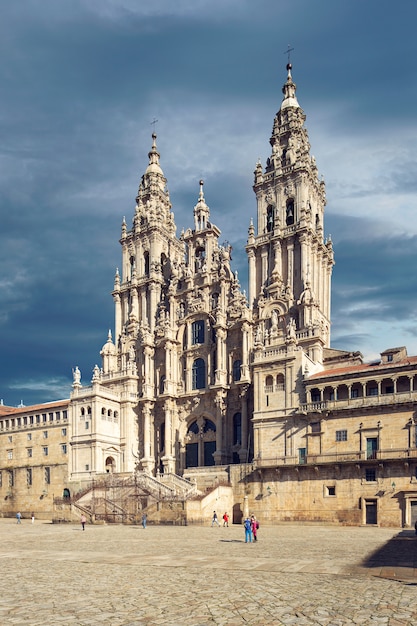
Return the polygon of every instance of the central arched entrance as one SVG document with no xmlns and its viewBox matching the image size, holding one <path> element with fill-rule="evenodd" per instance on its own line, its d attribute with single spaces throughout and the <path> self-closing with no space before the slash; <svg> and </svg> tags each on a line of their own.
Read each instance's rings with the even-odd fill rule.
<svg viewBox="0 0 417 626">
<path fill-rule="evenodd" d="M 213 453 L 216 451 L 216 426 L 211 420 L 201 417 L 189 424 L 186 437 L 186 467 L 211 466 L 215 464 Z"/>
</svg>

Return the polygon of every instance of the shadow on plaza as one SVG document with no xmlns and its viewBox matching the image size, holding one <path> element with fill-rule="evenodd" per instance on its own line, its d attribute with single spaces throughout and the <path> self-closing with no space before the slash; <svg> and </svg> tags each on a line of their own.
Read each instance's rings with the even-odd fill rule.
<svg viewBox="0 0 417 626">
<path fill-rule="evenodd" d="M 396 535 L 384 545 L 367 556 L 362 562 L 362 566 L 370 569 L 381 568 L 405 568 L 417 571 L 417 537 L 414 530 L 403 530 Z"/>
</svg>

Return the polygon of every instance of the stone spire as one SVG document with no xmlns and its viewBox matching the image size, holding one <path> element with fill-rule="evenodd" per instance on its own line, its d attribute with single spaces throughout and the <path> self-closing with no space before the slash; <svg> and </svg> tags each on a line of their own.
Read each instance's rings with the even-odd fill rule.
<svg viewBox="0 0 417 626">
<path fill-rule="evenodd" d="M 172 234 L 175 230 L 174 218 L 171 209 L 171 204 L 167 187 L 167 182 L 159 162 L 160 158 L 156 143 L 157 136 L 154 132 L 152 135 L 152 147 L 148 154 L 149 162 L 144 174 L 141 179 L 136 200 L 137 204 L 135 213 L 134 222 L 135 231 L 137 232 L 145 227 L 156 225 L 164 226 Z"/>
<path fill-rule="evenodd" d="M 209 225 L 210 210 L 205 201 L 203 190 L 204 181 L 200 179 L 200 189 L 198 201 L 194 208 L 194 214 L 195 230 L 198 231 L 206 229 Z"/>
</svg>

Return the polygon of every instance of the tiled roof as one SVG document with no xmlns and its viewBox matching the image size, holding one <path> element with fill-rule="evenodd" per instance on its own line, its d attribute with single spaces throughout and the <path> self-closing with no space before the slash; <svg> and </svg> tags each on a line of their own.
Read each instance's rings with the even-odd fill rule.
<svg viewBox="0 0 417 626">
<path fill-rule="evenodd" d="M 0 405 L 0 416 L 3 417 L 9 415 L 14 415 L 18 414 L 25 415 L 36 412 L 45 412 L 51 409 L 65 406 L 66 408 L 69 404 L 69 399 L 65 399 L 63 400 L 46 403 L 27 406 L 19 407 L 11 407 Z"/>
<path fill-rule="evenodd" d="M 411 356 L 396 362 L 381 362 L 356 365 L 341 367 L 342 368 L 325 369 L 320 372 L 317 372 L 308 377 L 307 381 L 325 378 L 331 378 L 346 375 L 350 376 L 355 374 L 366 375 L 371 375 L 377 372 L 379 373 L 391 369 L 404 368 L 410 366 L 417 366 L 417 356 Z"/>
</svg>

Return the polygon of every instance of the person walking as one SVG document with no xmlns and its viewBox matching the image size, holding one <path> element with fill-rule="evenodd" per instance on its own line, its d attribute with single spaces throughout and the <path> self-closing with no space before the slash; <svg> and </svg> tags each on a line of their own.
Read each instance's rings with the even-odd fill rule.
<svg viewBox="0 0 417 626">
<path fill-rule="evenodd" d="M 145 513 L 143 513 L 142 518 L 142 523 L 143 529 L 146 529 L 147 523 L 147 514 Z"/>
<path fill-rule="evenodd" d="M 257 532 L 259 528 L 259 523 L 256 518 L 255 515 L 252 515 L 251 518 L 251 527 L 253 538 L 253 539 L 256 543 L 257 539 Z"/>
<path fill-rule="evenodd" d="M 35 518 L 35 514 L 32 510 L 31 517 L 31 523 L 34 524 Z"/>
<path fill-rule="evenodd" d="M 252 536 L 251 521 L 249 517 L 247 517 L 244 522 L 245 538 L 245 543 L 252 542 Z"/>
<path fill-rule="evenodd" d="M 22 517 L 20 512 L 21 511 L 17 512 L 16 516 L 17 520 L 17 524 L 20 524 L 21 522 L 21 517 Z"/>
<path fill-rule="evenodd" d="M 85 515 L 83 513 L 80 520 L 81 522 L 83 532 L 85 529 L 85 525 L 87 520 Z"/>
<path fill-rule="evenodd" d="M 219 527 L 220 525 L 218 519 L 218 517 L 216 511 L 213 511 L 213 514 L 211 526 L 213 527 L 214 523 L 215 524 Z"/>
<path fill-rule="evenodd" d="M 229 517 L 226 511 L 223 516 L 223 526 L 229 527 L 228 526 Z"/>
</svg>

